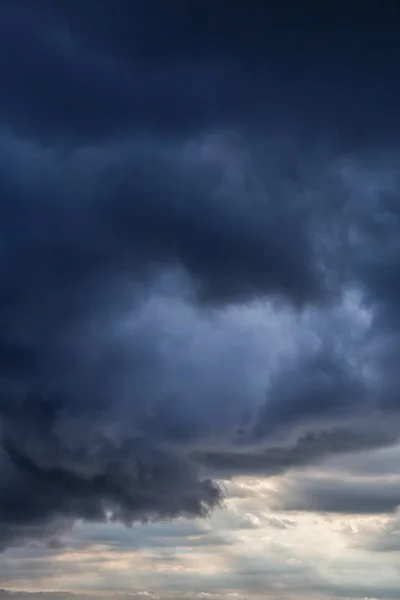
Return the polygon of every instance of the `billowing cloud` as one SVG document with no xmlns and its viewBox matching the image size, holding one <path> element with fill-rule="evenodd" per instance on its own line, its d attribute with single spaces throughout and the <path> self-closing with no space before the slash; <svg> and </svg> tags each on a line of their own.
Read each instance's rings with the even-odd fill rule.
<svg viewBox="0 0 400 600">
<path fill-rule="evenodd" d="M 275 475 L 338 455 L 395 445 L 398 437 L 398 300 L 399 228 L 397 154 L 386 136 L 398 126 L 398 110 L 386 105 L 394 79 L 356 57 L 347 62 L 338 52 L 332 63 L 324 45 L 317 57 L 308 42 L 324 40 L 323 28 L 312 38 L 300 32 L 297 9 L 287 23 L 290 41 L 276 33 L 285 13 L 279 7 L 212 9 L 205 3 L 171 7 L 159 2 L 121 2 L 118 11 L 105 0 L 95 14 L 89 2 L 20 2 L 3 3 L 0 33 L 2 90 L 0 101 L 0 424 L 0 548 L 64 528 L 78 520 L 125 523 L 205 515 L 222 502 L 219 478 L 252 474 Z M 331 488 L 313 491 L 314 509 L 351 510 L 370 492 L 369 512 L 395 510 L 397 488 L 375 502 L 371 489 L 355 489 L 345 498 Z M 332 82 L 343 61 L 344 75 L 332 101 Z M 341 29 L 340 42 L 347 48 L 350 33 Z M 299 56 L 305 66 L 298 77 Z"/>
</svg>

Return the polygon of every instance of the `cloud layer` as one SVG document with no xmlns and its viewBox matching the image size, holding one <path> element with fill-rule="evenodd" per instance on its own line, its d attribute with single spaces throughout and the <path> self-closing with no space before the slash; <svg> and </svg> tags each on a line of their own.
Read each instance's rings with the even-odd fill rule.
<svg viewBox="0 0 400 600">
<path fill-rule="evenodd" d="M 361 51 L 370 41 L 360 36 L 360 55 L 350 52 L 350 32 L 337 15 L 329 22 L 342 41 L 330 57 L 333 37 L 326 37 L 323 19 L 311 38 L 300 31 L 297 12 L 286 22 L 287 39 L 275 33 L 284 16 L 283 7 L 258 5 L 253 14 L 240 2 L 228 13 L 205 3 L 169 8 L 162 2 L 121 2 L 118 12 L 109 1 L 101 2 L 95 17 L 89 2 L 28 3 L 23 1 L 2 4 L 0 74 L 5 87 L 0 100 L 0 270 L 0 548 L 52 533 L 79 520 L 132 522 L 205 515 L 222 502 L 220 479 L 249 474 L 275 475 L 317 463 L 324 458 L 395 445 L 398 437 L 398 272 L 400 263 L 398 185 L 398 152 L 391 136 L 398 128 L 398 115 L 388 100 L 394 80 L 389 60 L 385 70 L 373 68 Z M 294 509 L 371 512 L 395 510 L 399 490 L 396 483 L 384 499 L 357 485 L 343 493 L 335 480 L 318 487 L 315 482 L 294 500 Z M 385 28 L 385 52 L 395 43 L 391 29 Z M 310 43 L 322 44 L 318 59 Z"/>
</svg>

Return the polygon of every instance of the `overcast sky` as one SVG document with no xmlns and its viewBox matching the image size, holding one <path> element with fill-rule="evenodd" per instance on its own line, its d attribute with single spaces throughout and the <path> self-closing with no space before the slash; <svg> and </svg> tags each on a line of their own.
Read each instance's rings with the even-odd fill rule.
<svg viewBox="0 0 400 600">
<path fill-rule="evenodd" d="M 270 0 L 0 0 L 0 589 L 0 600 L 87 600 L 104 596 L 118 600 L 398 600 L 400 592 L 400 9 L 390 0 L 355 3 Z"/>
</svg>

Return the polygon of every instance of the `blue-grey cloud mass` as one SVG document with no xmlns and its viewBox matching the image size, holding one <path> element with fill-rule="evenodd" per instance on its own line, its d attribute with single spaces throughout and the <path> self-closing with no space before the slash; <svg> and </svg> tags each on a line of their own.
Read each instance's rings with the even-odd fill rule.
<svg viewBox="0 0 400 600">
<path fill-rule="evenodd" d="M 391 452 L 399 439 L 400 273 L 399 134 L 399 11 L 392 2 L 368 3 L 363 8 L 322 3 L 173 1 L 5 0 L 0 7 L 0 448 L 0 550 L 55 538 L 78 523 L 127 525 L 179 518 L 206 517 L 224 503 L 224 484 L 241 477 L 284 477 L 296 470 L 303 474 L 281 485 L 282 511 L 362 514 L 394 513 L 400 504 L 399 480 L 390 480 L 384 490 L 370 479 L 377 467 L 360 462 L 360 477 L 345 485 L 341 475 L 366 452 Z M 291 531 L 291 517 L 268 516 L 271 529 Z M 259 526 L 261 516 L 236 516 L 243 529 Z M 323 461 L 336 466 L 329 478 L 315 474 Z"/>
</svg>

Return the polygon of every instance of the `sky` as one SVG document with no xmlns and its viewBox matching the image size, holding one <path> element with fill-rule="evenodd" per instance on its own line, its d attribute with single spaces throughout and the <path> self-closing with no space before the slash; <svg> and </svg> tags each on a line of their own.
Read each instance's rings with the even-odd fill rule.
<svg viewBox="0 0 400 600">
<path fill-rule="evenodd" d="M 357 3 L 266 0 L 0 0 L 0 600 L 397 600 L 400 596 L 400 110 L 400 9 L 390 0 Z"/>
</svg>

